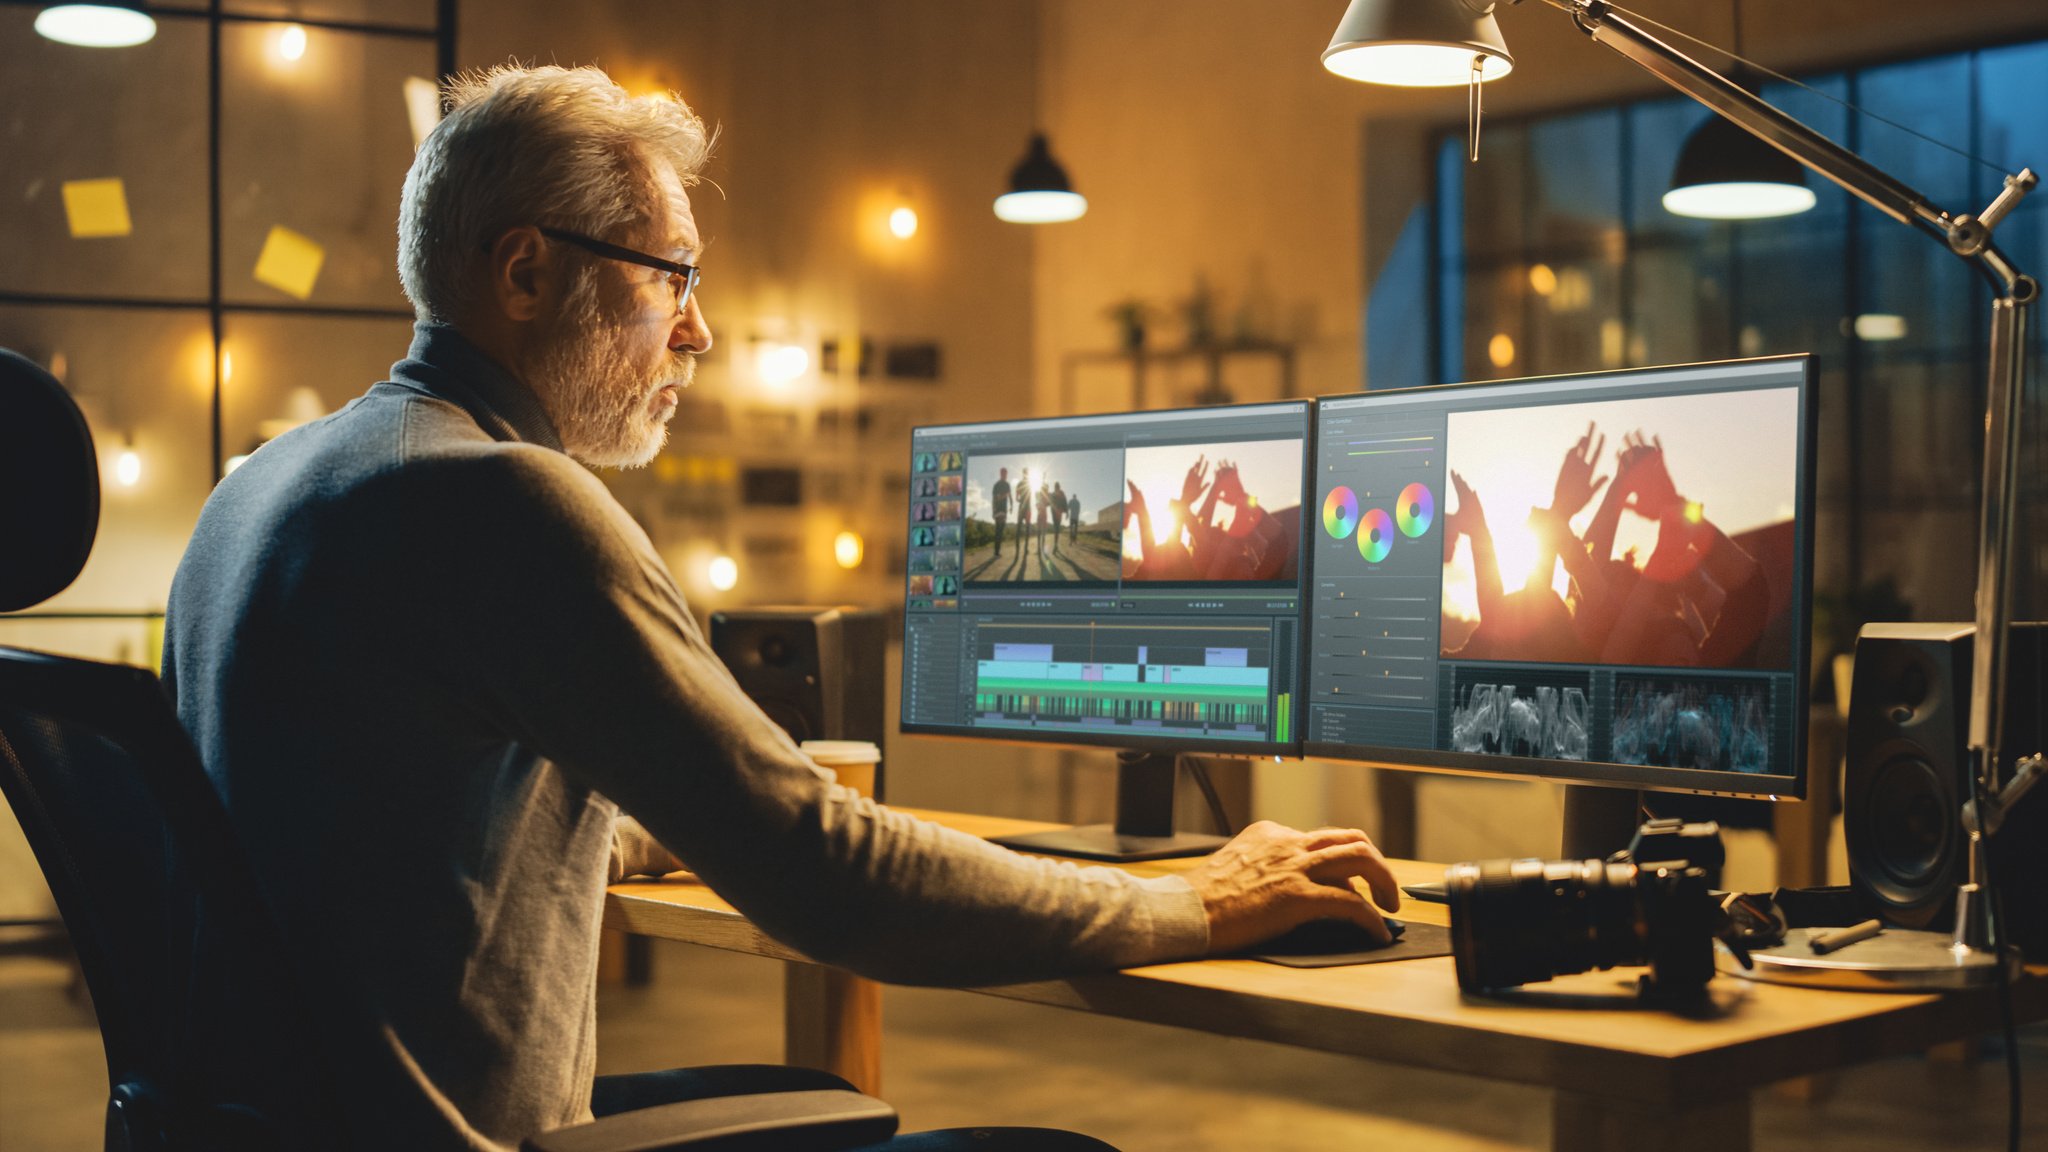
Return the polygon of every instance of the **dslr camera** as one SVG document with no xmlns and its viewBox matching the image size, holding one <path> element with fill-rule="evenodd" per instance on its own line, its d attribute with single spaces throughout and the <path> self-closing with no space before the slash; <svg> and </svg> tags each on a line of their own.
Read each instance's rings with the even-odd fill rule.
<svg viewBox="0 0 2048 1152">
<path fill-rule="evenodd" d="M 1508 988 L 1596 969 L 1644 965 L 1650 970 L 1640 984 L 1644 995 L 1680 1000 L 1699 997 L 1715 971 L 1714 942 L 1718 937 L 1740 947 L 1730 918 L 1712 890 L 1726 855 L 1717 824 L 1665 819 L 1642 823 L 1629 848 L 1604 860 L 1503 859 L 1452 864 L 1445 876 L 1457 979 L 1466 993 Z"/>
</svg>

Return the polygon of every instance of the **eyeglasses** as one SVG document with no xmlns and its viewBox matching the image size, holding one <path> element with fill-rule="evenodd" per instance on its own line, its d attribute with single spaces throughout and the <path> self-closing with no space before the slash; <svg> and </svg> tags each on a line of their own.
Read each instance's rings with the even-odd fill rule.
<svg viewBox="0 0 2048 1152">
<path fill-rule="evenodd" d="M 675 296 L 677 311 L 683 310 L 700 278 L 699 267 L 665 259 L 566 230 L 542 226 L 538 230 L 546 237 L 576 245 L 598 256 L 655 269 L 667 273 L 669 285 Z"/>
</svg>

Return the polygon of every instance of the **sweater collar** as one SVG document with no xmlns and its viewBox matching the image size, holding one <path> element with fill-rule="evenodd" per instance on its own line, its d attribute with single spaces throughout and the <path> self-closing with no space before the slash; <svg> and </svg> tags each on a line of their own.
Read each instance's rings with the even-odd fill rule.
<svg viewBox="0 0 2048 1152">
<path fill-rule="evenodd" d="M 449 324 L 419 321 L 406 359 L 392 366 L 392 380 L 456 403 L 470 413 L 487 432 L 499 439 L 529 442 L 560 451 L 564 448 L 553 423 L 536 394 Z"/>
</svg>

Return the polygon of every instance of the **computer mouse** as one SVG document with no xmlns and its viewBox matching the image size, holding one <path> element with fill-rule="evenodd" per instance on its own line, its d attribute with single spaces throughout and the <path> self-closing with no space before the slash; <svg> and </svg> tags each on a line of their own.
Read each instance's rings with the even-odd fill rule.
<svg viewBox="0 0 2048 1152">
<path fill-rule="evenodd" d="M 1319 919 L 1307 922 L 1255 948 L 1258 953 L 1302 955 L 1321 955 L 1370 951 L 1389 946 L 1392 942 L 1381 943 L 1364 927 L 1352 921 L 1343 919 Z M 1406 928 L 1405 922 L 1388 916 L 1384 921 L 1392 935 L 1393 941 L 1399 941 Z"/>
</svg>

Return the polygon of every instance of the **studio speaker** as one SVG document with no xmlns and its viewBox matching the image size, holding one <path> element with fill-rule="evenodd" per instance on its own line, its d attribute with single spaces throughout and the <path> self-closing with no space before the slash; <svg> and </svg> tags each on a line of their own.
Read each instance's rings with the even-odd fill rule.
<svg viewBox="0 0 2048 1152">
<path fill-rule="evenodd" d="M 885 691 L 886 615 L 846 608 L 764 607 L 715 612 L 711 618 L 710 644 L 749 697 L 797 741 L 812 739 L 864 740 L 881 746 L 885 732 Z"/>
<path fill-rule="evenodd" d="M 1955 888 L 1968 879 L 1967 840 L 1960 817 L 1971 790 L 1967 747 L 1974 627 L 1968 624 L 1888 623 L 1865 626 L 1856 649 L 1847 737 L 1844 831 L 1852 882 L 1893 924 L 1938 930 L 1950 928 Z M 2048 797 L 2038 789 L 2016 807 L 1992 843 L 1991 862 L 2014 938 L 2033 957 L 2048 953 Z M 2048 750 L 2044 745 L 2041 692 L 2048 629 L 2038 623 L 2013 624 L 2001 756 L 2008 766 L 2020 757 Z"/>
</svg>

